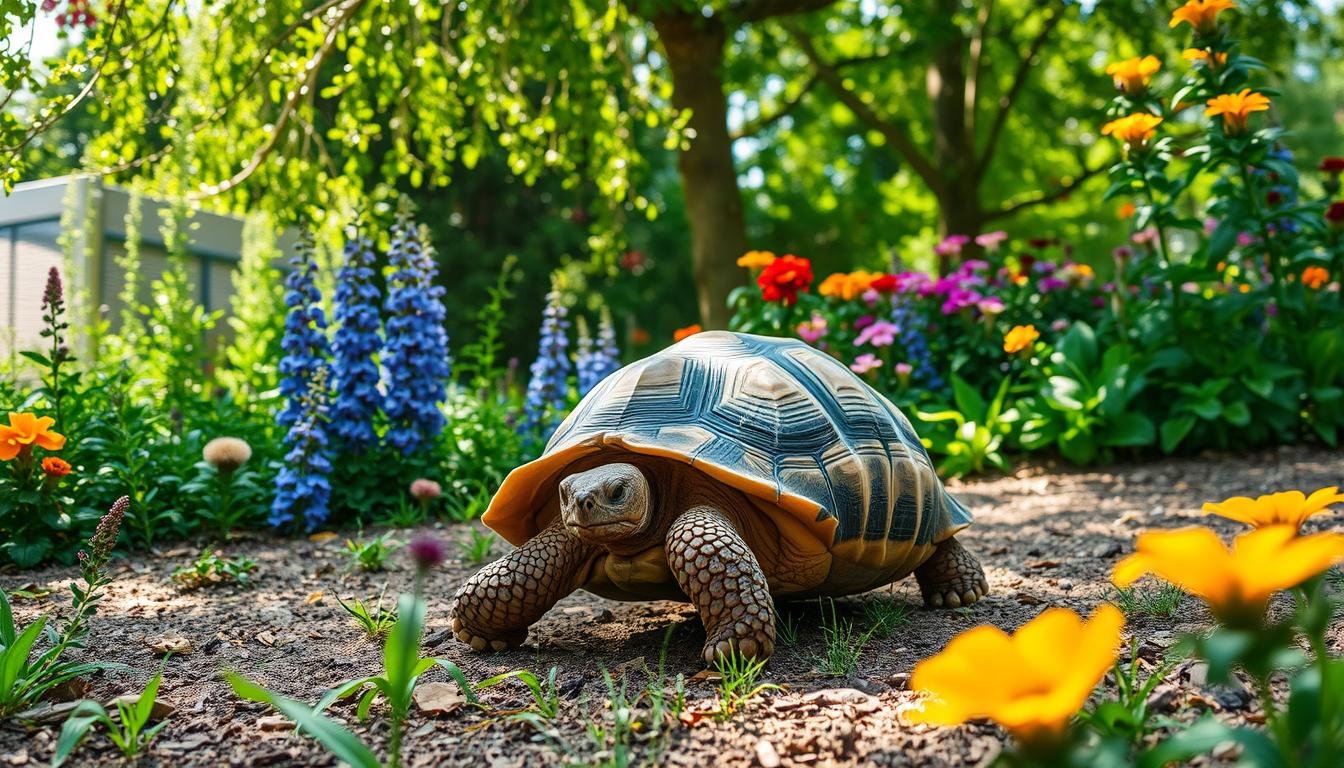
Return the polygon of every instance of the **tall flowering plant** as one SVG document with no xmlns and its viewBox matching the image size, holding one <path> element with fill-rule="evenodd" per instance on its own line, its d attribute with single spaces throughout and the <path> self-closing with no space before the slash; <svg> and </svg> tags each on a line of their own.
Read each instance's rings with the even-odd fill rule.
<svg viewBox="0 0 1344 768">
<path fill-rule="evenodd" d="M 520 426 L 521 431 L 537 435 L 546 440 L 569 405 L 569 378 L 572 366 L 568 351 L 569 344 L 568 331 L 570 324 L 560 291 L 554 288 L 548 294 L 541 327 L 538 355 L 531 366 L 524 407 L 524 419 Z"/>
<path fill-rule="evenodd" d="M 442 408 L 447 396 L 446 387 L 450 372 L 447 334 L 443 324 L 447 314 L 442 301 L 444 289 L 435 284 L 437 269 L 432 252 L 424 241 L 424 235 L 412 219 L 407 203 L 404 199 L 392 229 L 389 261 L 391 268 L 385 305 L 385 339 L 382 361 L 387 371 L 387 393 L 382 407 L 389 423 L 385 443 L 407 456 L 436 440 L 446 423 Z"/>
<path fill-rule="evenodd" d="M 376 444 L 375 421 L 383 401 L 379 388 L 380 372 L 375 359 L 383 344 L 380 312 L 381 296 L 375 277 L 375 254 L 371 239 L 357 227 L 351 227 L 347 234 L 343 264 L 337 275 L 334 297 L 334 319 L 336 326 L 332 342 L 332 376 L 335 393 L 331 411 L 334 437 L 342 449 L 357 454 L 365 452 Z"/>
<path fill-rule="evenodd" d="M 283 355 L 280 362 L 280 394 L 286 401 L 276 420 L 282 428 L 289 429 L 298 421 L 302 413 L 301 399 L 307 394 L 311 382 L 319 370 L 325 371 L 328 364 L 329 350 L 326 315 L 321 305 L 322 297 L 316 284 L 317 266 L 315 260 L 315 246 L 312 232 L 304 230 L 290 263 L 291 270 L 285 281 L 286 289 L 284 300 L 288 309 L 281 344 Z"/>
</svg>

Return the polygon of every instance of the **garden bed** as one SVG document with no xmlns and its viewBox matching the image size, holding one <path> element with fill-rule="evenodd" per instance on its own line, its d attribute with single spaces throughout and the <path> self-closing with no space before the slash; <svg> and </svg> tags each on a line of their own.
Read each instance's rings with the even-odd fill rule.
<svg viewBox="0 0 1344 768">
<path fill-rule="evenodd" d="M 1341 482 L 1344 454 L 1301 447 L 1235 457 L 1215 456 L 1066 472 L 1031 466 L 1009 476 L 952 483 L 951 489 L 976 513 L 978 523 L 960 537 L 983 561 L 992 593 L 970 609 L 925 611 L 912 580 L 838 603 L 839 618 L 864 632 L 870 624 L 867 601 L 896 601 L 912 610 L 887 636 L 870 638 L 851 677 L 827 677 L 816 671 L 825 643 L 817 603 L 786 606 L 783 615 L 798 626 L 796 643 L 779 648 L 763 678 L 786 689 L 766 693 L 726 722 L 693 715 L 714 699 L 715 683 L 699 674 L 703 629 L 690 607 L 673 602 L 616 603 L 581 592 L 565 599 L 534 628 L 525 647 L 500 654 L 474 655 L 453 639 L 447 626 L 449 601 L 456 587 L 477 568 L 454 554 L 430 585 L 426 653 L 454 661 L 475 681 L 509 670 L 558 668 L 560 715 L 545 725 L 549 732 L 504 717 L 531 702 L 522 684 L 512 681 L 481 692 L 487 712 L 465 707 L 437 718 L 413 711 L 404 753 L 409 765 L 492 765 L 589 764 L 609 757 L 588 738 L 585 723 L 611 721 L 602 669 L 624 678 L 631 700 L 648 687 L 666 636 L 666 675 L 686 675 L 687 712 L 661 736 L 635 733 L 629 742 L 640 759 L 683 766 L 764 764 L 801 765 L 970 765 L 986 763 L 1001 750 L 1003 736 L 984 723 L 942 730 L 904 724 L 897 713 L 915 699 L 903 684 L 915 663 L 937 652 L 957 633 L 982 622 L 1014 629 L 1048 606 L 1063 605 L 1086 613 L 1111 594 L 1108 573 L 1141 529 L 1207 522 L 1227 534 L 1237 526 L 1201 517 L 1202 502 L 1290 488 L 1312 489 Z M 167 660 L 160 700 L 176 709 L 142 766 L 334 765 L 335 759 L 261 706 L 238 700 L 218 672 L 231 668 L 282 694 L 313 703 L 329 686 L 379 669 L 382 647 L 354 625 L 334 596 L 367 598 L 409 588 L 413 570 L 398 554 L 384 573 L 351 572 L 342 537 L 320 541 L 248 536 L 220 548 L 228 556 L 253 558 L 259 565 L 248 586 L 223 585 L 182 592 L 168 577 L 173 568 L 191 562 L 200 550 L 181 544 L 121 561 L 88 643 L 88 657 L 128 664 L 132 674 L 108 673 L 93 681 L 88 695 L 101 699 L 138 691 L 160 663 L 158 648 L 184 643 L 191 649 Z M 72 567 L 0 574 L 0 587 L 30 593 L 13 597 L 19 622 L 69 604 L 65 584 L 76 574 Z M 1160 696 L 1212 710 L 1225 719 L 1255 719 L 1254 706 L 1242 692 L 1199 687 L 1199 669 L 1176 665 Z M 1142 641 L 1141 657 L 1156 660 L 1180 633 L 1208 622 L 1202 603 L 1187 596 L 1169 619 L 1132 611 L 1126 632 Z M 60 725 L 29 729 L 10 723 L 0 729 L 0 766 L 47 764 Z M 119 764 L 119 757 L 102 736 L 93 736 L 72 761 L 79 765 Z M 467 525 L 436 527 L 445 540 L 468 541 Z M 1336 621 L 1330 640 L 1334 653 L 1344 652 L 1344 625 Z M 382 724 L 355 729 L 381 742 Z M 336 714 L 354 721 L 353 707 L 336 706 Z M 441 670 L 424 679 L 447 680 Z"/>
</svg>

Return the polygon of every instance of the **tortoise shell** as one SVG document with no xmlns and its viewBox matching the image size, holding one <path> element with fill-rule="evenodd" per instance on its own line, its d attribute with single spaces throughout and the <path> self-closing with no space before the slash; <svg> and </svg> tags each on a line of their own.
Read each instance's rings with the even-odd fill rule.
<svg viewBox="0 0 1344 768">
<path fill-rule="evenodd" d="M 969 511 L 945 491 L 908 419 L 889 401 L 834 358 L 797 340 L 718 331 L 700 333 L 610 375 L 587 395 L 553 435 L 541 457 L 514 470 L 503 483 L 482 520 L 515 546 L 527 541 L 554 518 L 558 484 L 580 460 L 591 466 L 594 453 L 610 453 L 613 462 L 630 453 L 673 459 L 753 497 L 767 514 L 789 516 L 799 524 L 786 527 L 795 536 L 810 536 L 837 559 L 874 569 L 909 572 L 927 557 L 933 546 L 971 523 Z"/>
</svg>

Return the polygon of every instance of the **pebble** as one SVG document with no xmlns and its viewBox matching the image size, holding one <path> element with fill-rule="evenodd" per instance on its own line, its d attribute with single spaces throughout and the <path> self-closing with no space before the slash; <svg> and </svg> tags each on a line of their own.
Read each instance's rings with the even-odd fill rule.
<svg viewBox="0 0 1344 768">
<path fill-rule="evenodd" d="M 781 764 L 781 760 L 776 748 L 768 741 L 763 739 L 756 742 L 755 749 L 758 764 L 764 768 L 778 768 Z"/>
<path fill-rule="evenodd" d="M 1093 557 L 1100 558 L 1108 558 L 1117 556 L 1122 553 L 1122 547 L 1120 543 L 1112 540 L 1099 545 L 1092 552 Z"/>
<path fill-rule="evenodd" d="M 1060 579 L 1058 583 L 1059 589 L 1062 591 L 1070 591 L 1073 589 L 1074 585 L 1072 581 L 1068 579 Z"/>
</svg>

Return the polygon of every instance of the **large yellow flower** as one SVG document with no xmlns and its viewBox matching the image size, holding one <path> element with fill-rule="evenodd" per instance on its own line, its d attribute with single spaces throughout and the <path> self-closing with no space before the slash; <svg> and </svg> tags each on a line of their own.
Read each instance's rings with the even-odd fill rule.
<svg viewBox="0 0 1344 768">
<path fill-rule="evenodd" d="M 1087 621 L 1068 609 L 1050 608 L 1009 636 L 994 626 L 978 626 L 954 638 L 942 652 L 917 664 L 911 679 L 911 688 L 931 695 L 921 709 L 909 715 L 914 722 L 949 725 L 976 718 L 990 718 L 1010 731 L 1020 742 L 1048 742 L 1064 730 L 1100 680 L 1115 663 L 1124 620 L 1120 610 L 1107 603 L 1098 608 Z"/>
<path fill-rule="evenodd" d="M 1154 135 L 1156 127 L 1163 122 L 1163 118 L 1149 113 L 1140 112 L 1121 117 L 1104 124 L 1101 129 L 1102 135 L 1111 135 L 1125 144 L 1128 149 L 1141 148 Z"/>
<path fill-rule="evenodd" d="M 774 253 L 766 251 L 749 251 L 739 258 L 736 263 L 740 267 L 753 270 L 762 269 L 772 263 L 777 258 Z"/>
<path fill-rule="evenodd" d="M 1246 89 L 1234 94 L 1222 94 L 1208 100 L 1205 112 L 1206 117 L 1222 116 L 1224 131 L 1230 135 L 1237 135 L 1245 132 L 1249 116 L 1253 112 L 1269 110 L 1270 100 L 1262 94 Z"/>
<path fill-rule="evenodd" d="M 1189 0 L 1186 4 L 1174 11 L 1168 25 L 1173 28 L 1182 23 L 1188 23 L 1198 32 L 1203 33 L 1211 31 L 1215 28 L 1217 15 L 1223 11 L 1235 8 L 1237 4 L 1232 0 Z"/>
<path fill-rule="evenodd" d="M 31 413 L 9 413 L 9 426 L 0 425 L 0 461 L 12 460 L 24 450 L 30 451 L 33 445 L 52 451 L 60 450 L 65 445 L 65 437 L 51 430 L 56 420 L 50 417 L 39 417 Z"/>
<path fill-rule="evenodd" d="M 1003 347 L 1006 354 L 1016 354 L 1031 347 L 1039 337 L 1039 333 L 1033 325 L 1018 325 L 1009 330 L 1005 335 Z"/>
<path fill-rule="evenodd" d="M 1310 497 L 1296 490 L 1258 496 L 1254 499 L 1238 496 L 1216 503 L 1204 503 L 1203 510 L 1208 514 L 1214 514 L 1259 528 L 1274 525 L 1291 525 L 1297 530 L 1308 517 L 1328 511 L 1330 506 L 1344 502 L 1344 494 L 1339 494 L 1337 485 L 1316 490 Z"/>
<path fill-rule="evenodd" d="M 1203 599 L 1220 621 L 1233 626 L 1252 626 L 1261 622 L 1268 600 L 1276 592 L 1293 587 L 1322 572 L 1344 557 L 1344 533 L 1330 532 L 1299 537 L 1293 525 L 1274 525 L 1253 530 L 1237 537 L 1229 550 L 1211 529 L 1200 527 L 1145 532 L 1139 536 L 1135 553 L 1117 563 L 1111 578 L 1117 586 L 1127 587 L 1146 574 L 1153 574 Z"/>
<path fill-rule="evenodd" d="M 1182 51 L 1182 57 L 1194 64 L 1215 68 L 1223 66 L 1227 60 L 1227 53 L 1223 52 L 1212 53 L 1206 49 L 1196 48 L 1188 48 Z"/>
<path fill-rule="evenodd" d="M 1131 95 L 1141 94 L 1146 90 L 1151 78 L 1161 67 L 1161 61 L 1154 56 L 1150 55 L 1142 57 L 1136 57 L 1112 63 L 1106 67 L 1106 74 L 1112 76 L 1117 88 Z"/>
</svg>

